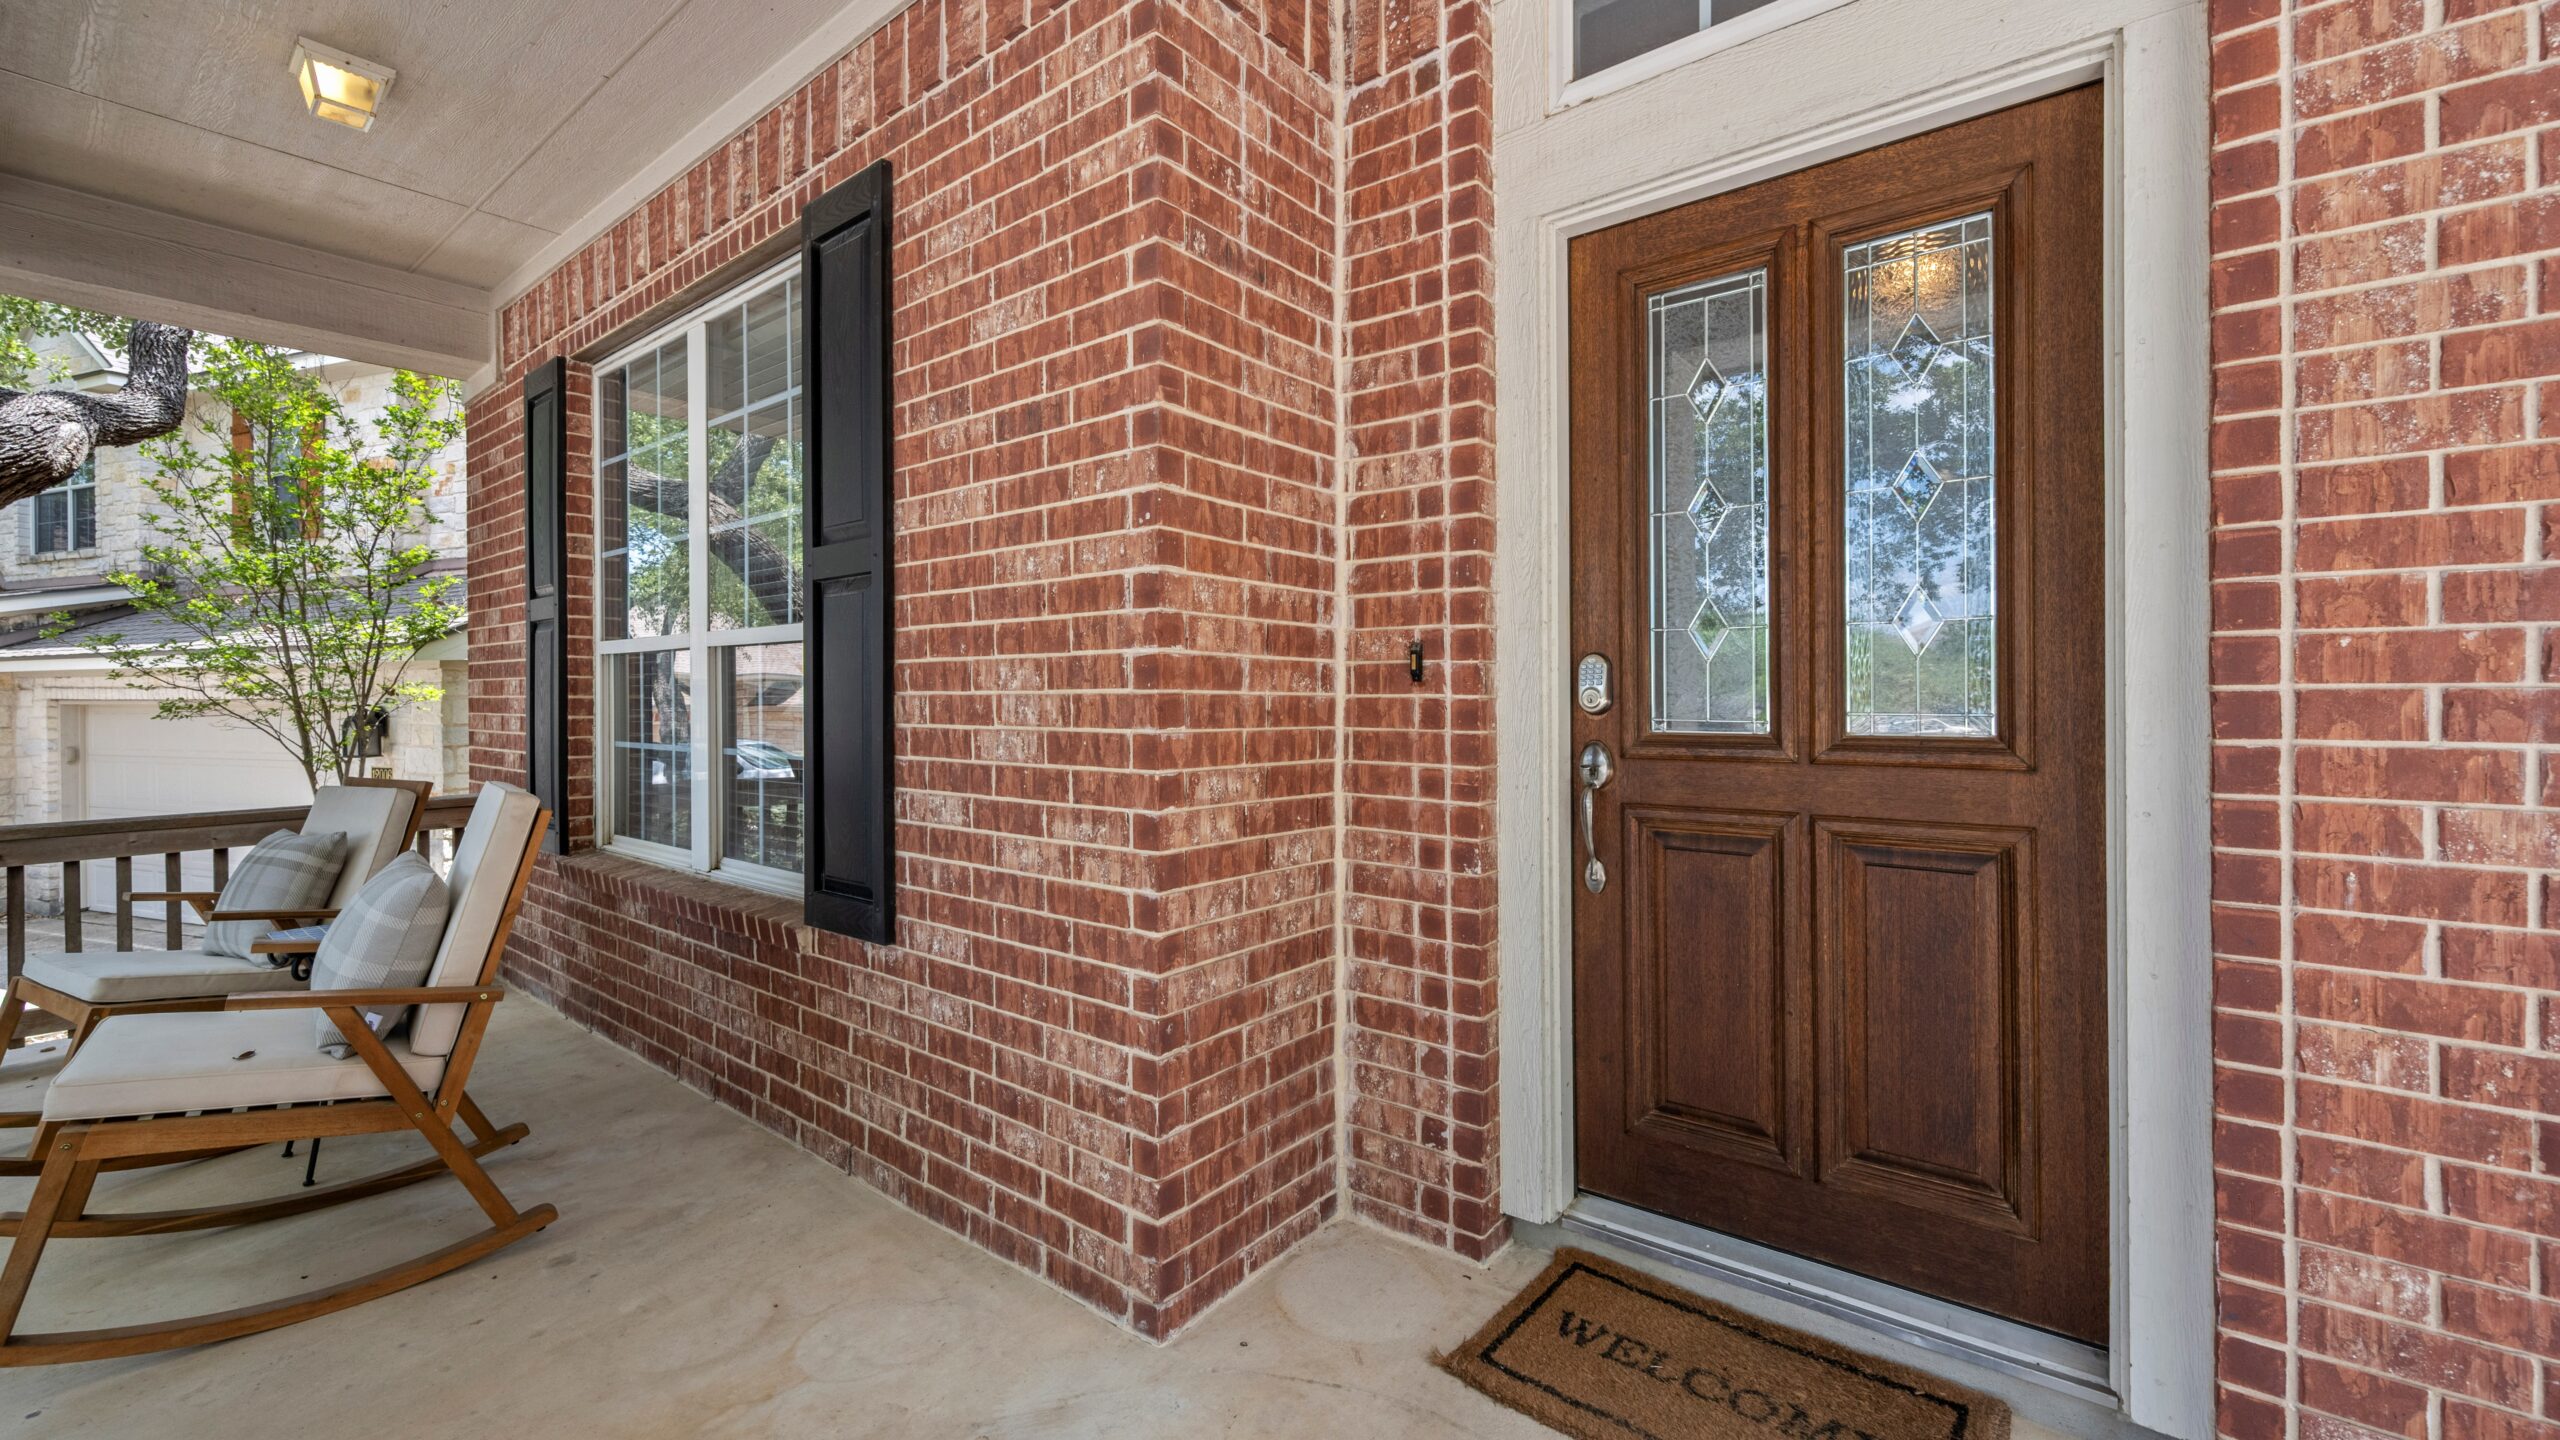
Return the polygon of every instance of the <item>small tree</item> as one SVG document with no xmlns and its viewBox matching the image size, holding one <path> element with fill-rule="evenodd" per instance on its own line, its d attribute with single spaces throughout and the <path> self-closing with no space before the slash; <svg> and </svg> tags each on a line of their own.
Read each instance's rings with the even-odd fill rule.
<svg viewBox="0 0 2560 1440">
<path fill-rule="evenodd" d="M 274 739 L 301 764 L 311 782 L 354 771 L 371 717 L 398 704 L 436 701 L 440 688 L 407 679 L 417 650 L 453 630 L 464 612 L 443 598 L 459 577 L 426 573 L 434 554 L 424 542 L 434 462 L 463 429 L 455 386 L 403 370 L 393 378 L 394 397 L 369 440 L 327 387 L 296 367 L 289 352 L 249 342 L 218 340 L 203 346 L 198 383 L 244 421 L 252 444 L 235 446 L 227 417 L 200 417 L 193 428 L 144 447 L 157 470 L 145 483 L 158 503 L 141 571 L 117 574 L 139 615 L 160 621 L 151 637 L 102 636 L 87 645 L 113 663 L 115 675 L 173 694 L 159 701 L 161 718 L 225 715 Z"/>
</svg>

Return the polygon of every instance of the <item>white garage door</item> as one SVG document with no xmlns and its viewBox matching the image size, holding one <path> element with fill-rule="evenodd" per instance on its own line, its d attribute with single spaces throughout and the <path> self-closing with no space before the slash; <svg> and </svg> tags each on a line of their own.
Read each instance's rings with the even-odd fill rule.
<svg viewBox="0 0 2560 1440">
<path fill-rule="evenodd" d="M 160 721 L 151 704 L 99 704 L 81 706 L 65 725 L 66 750 L 62 790 L 67 802 L 79 803 L 78 818 L 117 819 L 307 804 L 311 793 L 299 766 L 270 738 L 218 717 Z M 82 881 L 84 908 L 112 912 L 115 902 L 113 861 L 86 864 Z M 165 873 L 157 857 L 137 857 L 133 885 L 138 891 L 164 889 Z M 212 888 L 211 854 L 188 855 L 183 866 L 186 888 Z M 156 905 L 142 912 L 156 921 Z"/>
</svg>

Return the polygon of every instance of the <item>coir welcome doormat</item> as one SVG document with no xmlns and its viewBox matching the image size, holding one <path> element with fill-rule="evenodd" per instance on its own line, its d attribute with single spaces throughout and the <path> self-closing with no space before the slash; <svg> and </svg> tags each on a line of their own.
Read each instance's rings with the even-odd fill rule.
<svg viewBox="0 0 2560 1440">
<path fill-rule="evenodd" d="M 1495 1399 L 1570 1435 L 1621 1440 L 1631 1435 L 1660 1440 L 2008 1440 L 2011 1416 L 2002 1402 L 1789 1329 L 1752 1318 L 1593 1255 L 1567 1249 L 1475 1337 L 1442 1359 L 1443 1367 Z"/>
</svg>

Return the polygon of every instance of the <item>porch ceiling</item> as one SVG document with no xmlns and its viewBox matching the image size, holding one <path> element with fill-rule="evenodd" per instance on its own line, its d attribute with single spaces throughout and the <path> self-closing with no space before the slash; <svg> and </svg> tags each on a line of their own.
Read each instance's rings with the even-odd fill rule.
<svg viewBox="0 0 2560 1440">
<path fill-rule="evenodd" d="M 477 310 L 485 332 L 488 295 L 695 132 L 855 10 L 843 0 L 556 0 L 540 5 L 474 0 L 438 5 L 366 5 L 334 0 L 240 0 L 220 6 L 148 0 L 0 0 L 0 281 L 97 304 L 97 279 L 72 262 L 63 286 L 45 285 L 47 249 L 83 250 L 95 231 L 178 235 L 188 248 L 286 270 L 309 269 L 443 310 Z M 372 132 L 360 133 L 310 118 L 287 71 L 297 36 L 304 36 L 394 68 L 398 76 Z M 249 296 L 169 296 L 254 316 L 274 311 Z M 435 335 L 426 348 L 452 350 L 451 336 Z"/>
</svg>

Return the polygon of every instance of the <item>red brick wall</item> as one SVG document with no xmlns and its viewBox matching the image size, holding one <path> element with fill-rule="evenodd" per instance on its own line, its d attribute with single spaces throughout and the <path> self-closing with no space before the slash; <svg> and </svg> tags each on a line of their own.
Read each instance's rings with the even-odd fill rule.
<svg viewBox="0 0 2560 1440">
<path fill-rule="evenodd" d="M 1483 0 L 1409 4 L 1355 3 L 1346 14 L 1348 499 L 1341 539 L 1348 559 L 1344 929 L 1347 958 L 1347 1182 L 1355 1211 L 1381 1224 L 1474 1257 L 1492 1254 L 1508 1236 L 1499 1205 L 1495 1073 L 1495 940 L 1491 656 L 1492 444 L 1490 12 Z M 1424 681 L 1409 678 L 1407 644 L 1424 643 Z"/>
<path fill-rule="evenodd" d="M 799 930 L 795 905 L 591 853 L 545 864 L 517 949 L 523 983 L 667 1069 L 1149 1334 L 1168 1334 L 1347 1201 L 1367 1219 L 1474 1256 L 1502 1243 L 1495 1095 L 1490 717 L 1489 13 L 1481 0 L 1317 10 L 1285 0 L 921 0 L 503 312 L 506 379 L 473 406 L 473 746 L 477 774 L 521 775 L 521 448 L 511 382 L 549 354 L 592 357 L 782 251 L 806 198 L 884 154 L 897 166 L 901 945 L 873 948 Z M 2560 1222 L 2551 1201 L 2560 1154 L 2560 945 L 2552 657 L 2560 402 L 2560 4 L 2469 0 L 2214 0 L 2214 681 L 2221 1427 L 2234 1437 L 2560 1434 Z M 573 469 L 574 577 L 593 554 L 591 477 Z"/>
<path fill-rule="evenodd" d="M 502 379 L 473 404 L 474 773 L 522 776 L 522 442 L 513 382 L 554 353 L 591 360 L 783 254 L 807 199 L 883 155 L 894 164 L 900 945 L 877 948 L 800 930 L 796 904 L 592 852 L 544 862 L 518 933 L 513 973 L 564 1011 L 932 1217 L 1151 1334 L 1168 1334 L 1335 1211 L 1341 1184 L 1341 1052 L 1353 1055 L 1355 1185 L 1365 1214 L 1478 1254 L 1500 1242 L 1492 1169 L 1485 567 L 1488 454 L 1484 13 L 1475 5 L 1389 35 L 1358 6 L 1366 79 L 1356 99 L 1335 82 L 1336 15 L 1295 4 L 921 0 L 501 312 Z M 573 642 L 592 643 L 593 484 L 585 367 L 573 364 Z M 593 833 L 592 722 L 574 734 L 573 834 Z M 1352 1024 L 1342 1025 L 1344 935 L 1357 955 Z M 1427 682 L 1404 678 L 1407 637 L 1427 642 Z M 596 682 L 584 657 L 572 673 L 583 718 Z M 1348 173 L 1366 198 L 1347 226 L 1339 199 Z M 1365 118 L 1357 156 L 1345 145 L 1344 107 Z"/>
<path fill-rule="evenodd" d="M 2221 1430 L 2236 1437 L 2560 1435 L 2560 1130 L 2542 1117 L 2560 1107 L 2560 939 L 2554 738 L 2560 719 L 2548 622 L 2560 619 L 2552 500 L 2560 498 L 2560 193 L 2551 189 L 2560 160 L 2560 6 L 2498 0 L 2213 0 L 2214 648 Z"/>
<path fill-rule="evenodd" d="M 808 197 L 884 154 L 897 168 L 901 809 L 903 948 L 876 948 L 798 930 L 794 905 L 592 854 L 544 866 L 519 931 L 514 970 L 566 1012 L 958 1231 L 1126 1318 L 1148 1300 L 1151 1262 L 1133 1235 L 1152 1100 L 1137 1083 L 1143 947 L 1081 942 L 1086 927 L 1129 941 L 1130 816 L 1141 781 L 1089 764 L 1116 722 L 1092 699 L 1047 695 L 1144 637 L 1150 620 L 1131 605 L 1146 546 L 1129 522 L 1147 471 L 1131 450 L 1127 354 L 1143 314 L 1127 298 L 1137 245 L 1129 171 L 1142 143 L 1127 108 L 1145 42 L 1114 7 L 980 9 L 913 8 L 695 167 L 501 316 L 509 378 L 552 352 L 591 356 L 778 254 Z M 501 537 L 513 522 L 512 448 L 475 456 L 475 492 Z M 475 692 L 510 697 L 518 666 L 501 613 L 485 646 L 475 642 Z M 521 773 L 516 718 L 499 704 L 474 719 L 489 775 Z M 505 445 L 513 399 L 503 385 L 484 396 L 491 438 Z M 475 544 L 475 565 L 512 577 L 521 556 Z M 574 508 L 591 514 L 590 475 L 577 465 Z M 1076 547 L 1079 534 L 1119 535 L 1119 546 Z M 1101 162 L 1082 177 L 1041 157 Z"/>
<path fill-rule="evenodd" d="M 1256 1267 L 1310 1232 L 1336 1207 L 1334 886 L 1336 397 L 1334 98 L 1320 71 L 1331 55 L 1331 19 L 1322 11 L 1186 3 L 1149 6 L 1158 27 L 1155 71 L 1132 100 L 1164 158 L 1145 185 L 1153 243 L 1141 259 L 1165 324 L 1138 358 L 1156 374 L 1159 493 L 1149 517 L 1163 535 L 1165 634 L 1134 679 L 1165 719 L 1162 732 L 1139 737 L 1134 764 L 1161 777 L 1165 810 L 1140 819 L 1142 845 L 1160 856 L 1155 894 L 1140 897 L 1137 926 L 1161 937 L 1152 1010 L 1165 1018 L 1152 1092 L 1161 1095 L 1161 1224 L 1147 1226 L 1163 1308 L 1141 1327 L 1169 1334 Z"/>
</svg>

